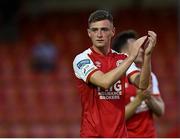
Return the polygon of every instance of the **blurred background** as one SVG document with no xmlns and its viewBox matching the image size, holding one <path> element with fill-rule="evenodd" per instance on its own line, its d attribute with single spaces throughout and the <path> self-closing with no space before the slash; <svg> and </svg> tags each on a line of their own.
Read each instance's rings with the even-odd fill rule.
<svg viewBox="0 0 180 139">
<path fill-rule="evenodd" d="M 152 60 L 153 70 L 158 76 L 161 94 L 165 102 L 166 108 L 165 116 L 155 120 L 158 133 L 158 137 L 180 137 L 180 71 L 180 65 L 179 61 L 180 55 L 179 42 L 180 22 L 180 2 L 176 0 L 87 0 L 1 0 L 0 3 L 0 137 L 79 137 L 81 109 L 79 95 L 76 89 L 74 79 L 74 74 L 72 68 L 72 63 L 74 56 L 92 45 L 87 35 L 87 21 L 90 13 L 97 9 L 106 9 L 111 11 L 114 17 L 114 22 L 117 32 L 129 29 L 135 29 L 140 35 L 146 35 L 148 30 L 154 30 L 158 36 L 157 46 L 154 51 Z"/>
</svg>

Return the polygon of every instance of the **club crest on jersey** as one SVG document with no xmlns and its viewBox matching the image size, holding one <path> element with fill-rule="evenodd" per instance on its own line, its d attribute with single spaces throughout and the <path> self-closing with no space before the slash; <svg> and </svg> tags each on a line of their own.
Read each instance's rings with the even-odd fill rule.
<svg viewBox="0 0 180 139">
<path fill-rule="evenodd" d="M 118 60 L 116 63 L 117 68 L 123 61 L 124 60 Z"/>
<path fill-rule="evenodd" d="M 96 67 L 100 68 L 101 67 L 101 63 L 99 61 L 95 61 L 95 63 Z"/>
<path fill-rule="evenodd" d="M 85 60 L 81 60 L 81 61 L 77 63 L 77 67 L 80 69 L 82 69 L 85 65 L 90 64 L 90 60 L 88 59 L 83 59 Z"/>
</svg>

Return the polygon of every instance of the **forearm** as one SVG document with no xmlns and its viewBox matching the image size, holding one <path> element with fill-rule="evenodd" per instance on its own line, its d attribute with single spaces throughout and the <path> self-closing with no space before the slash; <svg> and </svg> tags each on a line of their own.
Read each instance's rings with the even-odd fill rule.
<svg viewBox="0 0 180 139">
<path fill-rule="evenodd" d="M 102 73 L 102 71 L 100 74 L 100 72 L 96 74 L 95 72 L 90 79 L 90 82 L 105 89 L 109 88 L 111 86 L 116 82 L 122 77 L 133 62 L 135 58 L 133 57 L 127 57 L 119 66 L 112 70 L 106 73 Z"/>
<path fill-rule="evenodd" d="M 127 120 L 131 118 L 135 112 L 138 106 L 141 104 L 142 101 L 137 95 L 133 101 L 126 105 L 125 110 L 125 119 Z"/>
<path fill-rule="evenodd" d="M 144 60 L 142 68 L 142 71 L 140 77 L 140 82 L 139 87 L 143 89 L 146 89 L 148 87 L 150 79 L 151 73 L 151 55 L 156 43 L 156 39 L 157 37 L 156 33 L 152 31 L 148 31 L 148 38 L 149 42 L 147 44 L 148 47 L 145 49 Z"/>
<path fill-rule="evenodd" d="M 144 61 L 142 67 L 140 75 L 139 88 L 144 89 L 144 90 L 147 89 L 150 81 L 151 73 L 151 55 L 146 56 L 146 54 L 144 57 Z"/>
<path fill-rule="evenodd" d="M 146 103 L 148 106 L 157 117 L 158 115 L 158 117 L 163 115 L 165 110 L 165 108 L 163 100 L 160 98 L 156 98 L 155 96 L 151 96 L 150 99 L 147 100 Z"/>
</svg>

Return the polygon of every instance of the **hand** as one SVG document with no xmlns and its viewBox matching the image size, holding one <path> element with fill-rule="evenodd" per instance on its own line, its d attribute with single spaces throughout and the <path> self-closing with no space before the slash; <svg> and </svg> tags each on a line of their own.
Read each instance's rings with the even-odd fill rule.
<svg viewBox="0 0 180 139">
<path fill-rule="evenodd" d="M 142 101 L 146 99 L 149 99 L 150 97 L 150 93 L 145 90 L 145 91 L 138 89 L 137 92 L 136 96 Z"/>
<path fill-rule="evenodd" d="M 129 52 L 130 54 L 128 55 L 134 58 L 136 58 L 142 45 L 144 42 L 147 36 L 144 36 L 138 39 L 134 42 L 133 41 L 132 47 L 129 47 Z"/>
<path fill-rule="evenodd" d="M 148 94 L 146 97 L 146 101 L 150 100 L 151 99 L 152 89 L 152 83 L 150 83 L 148 87 L 144 92 L 144 93 Z"/>
<path fill-rule="evenodd" d="M 148 31 L 148 38 L 149 42 L 146 44 L 147 46 L 145 50 L 145 55 L 150 55 L 152 52 L 156 44 L 157 37 L 156 33 L 152 31 Z"/>
</svg>

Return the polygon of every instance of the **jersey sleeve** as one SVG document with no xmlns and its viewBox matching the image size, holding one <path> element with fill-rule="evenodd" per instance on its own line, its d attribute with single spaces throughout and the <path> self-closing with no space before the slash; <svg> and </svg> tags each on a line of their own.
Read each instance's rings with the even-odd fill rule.
<svg viewBox="0 0 180 139">
<path fill-rule="evenodd" d="M 135 73 L 140 71 L 139 68 L 136 67 L 135 63 L 132 63 L 130 67 L 128 69 L 126 73 L 126 75 L 128 78 Z"/>
<path fill-rule="evenodd" d="M 91 60 L 87 54 L 82 54 L 84 53 L 77 55 L 74 60 L 73 63 L 73 67 L 75 74 L 76 77 L 83 80 L 83 81 L 88 82 L 88 80 L 90 76 L 93 73 L 99 69 L 94 65 L 94 64 L 92 60 Z"/>
<path fill-rule="evenodd" d="M 153 73 L 151 73 L 152 79 L 152 94 L 155 95 L 160 95 L 159 87 L 157 78 L 155 74 Z"/>
</svg>

